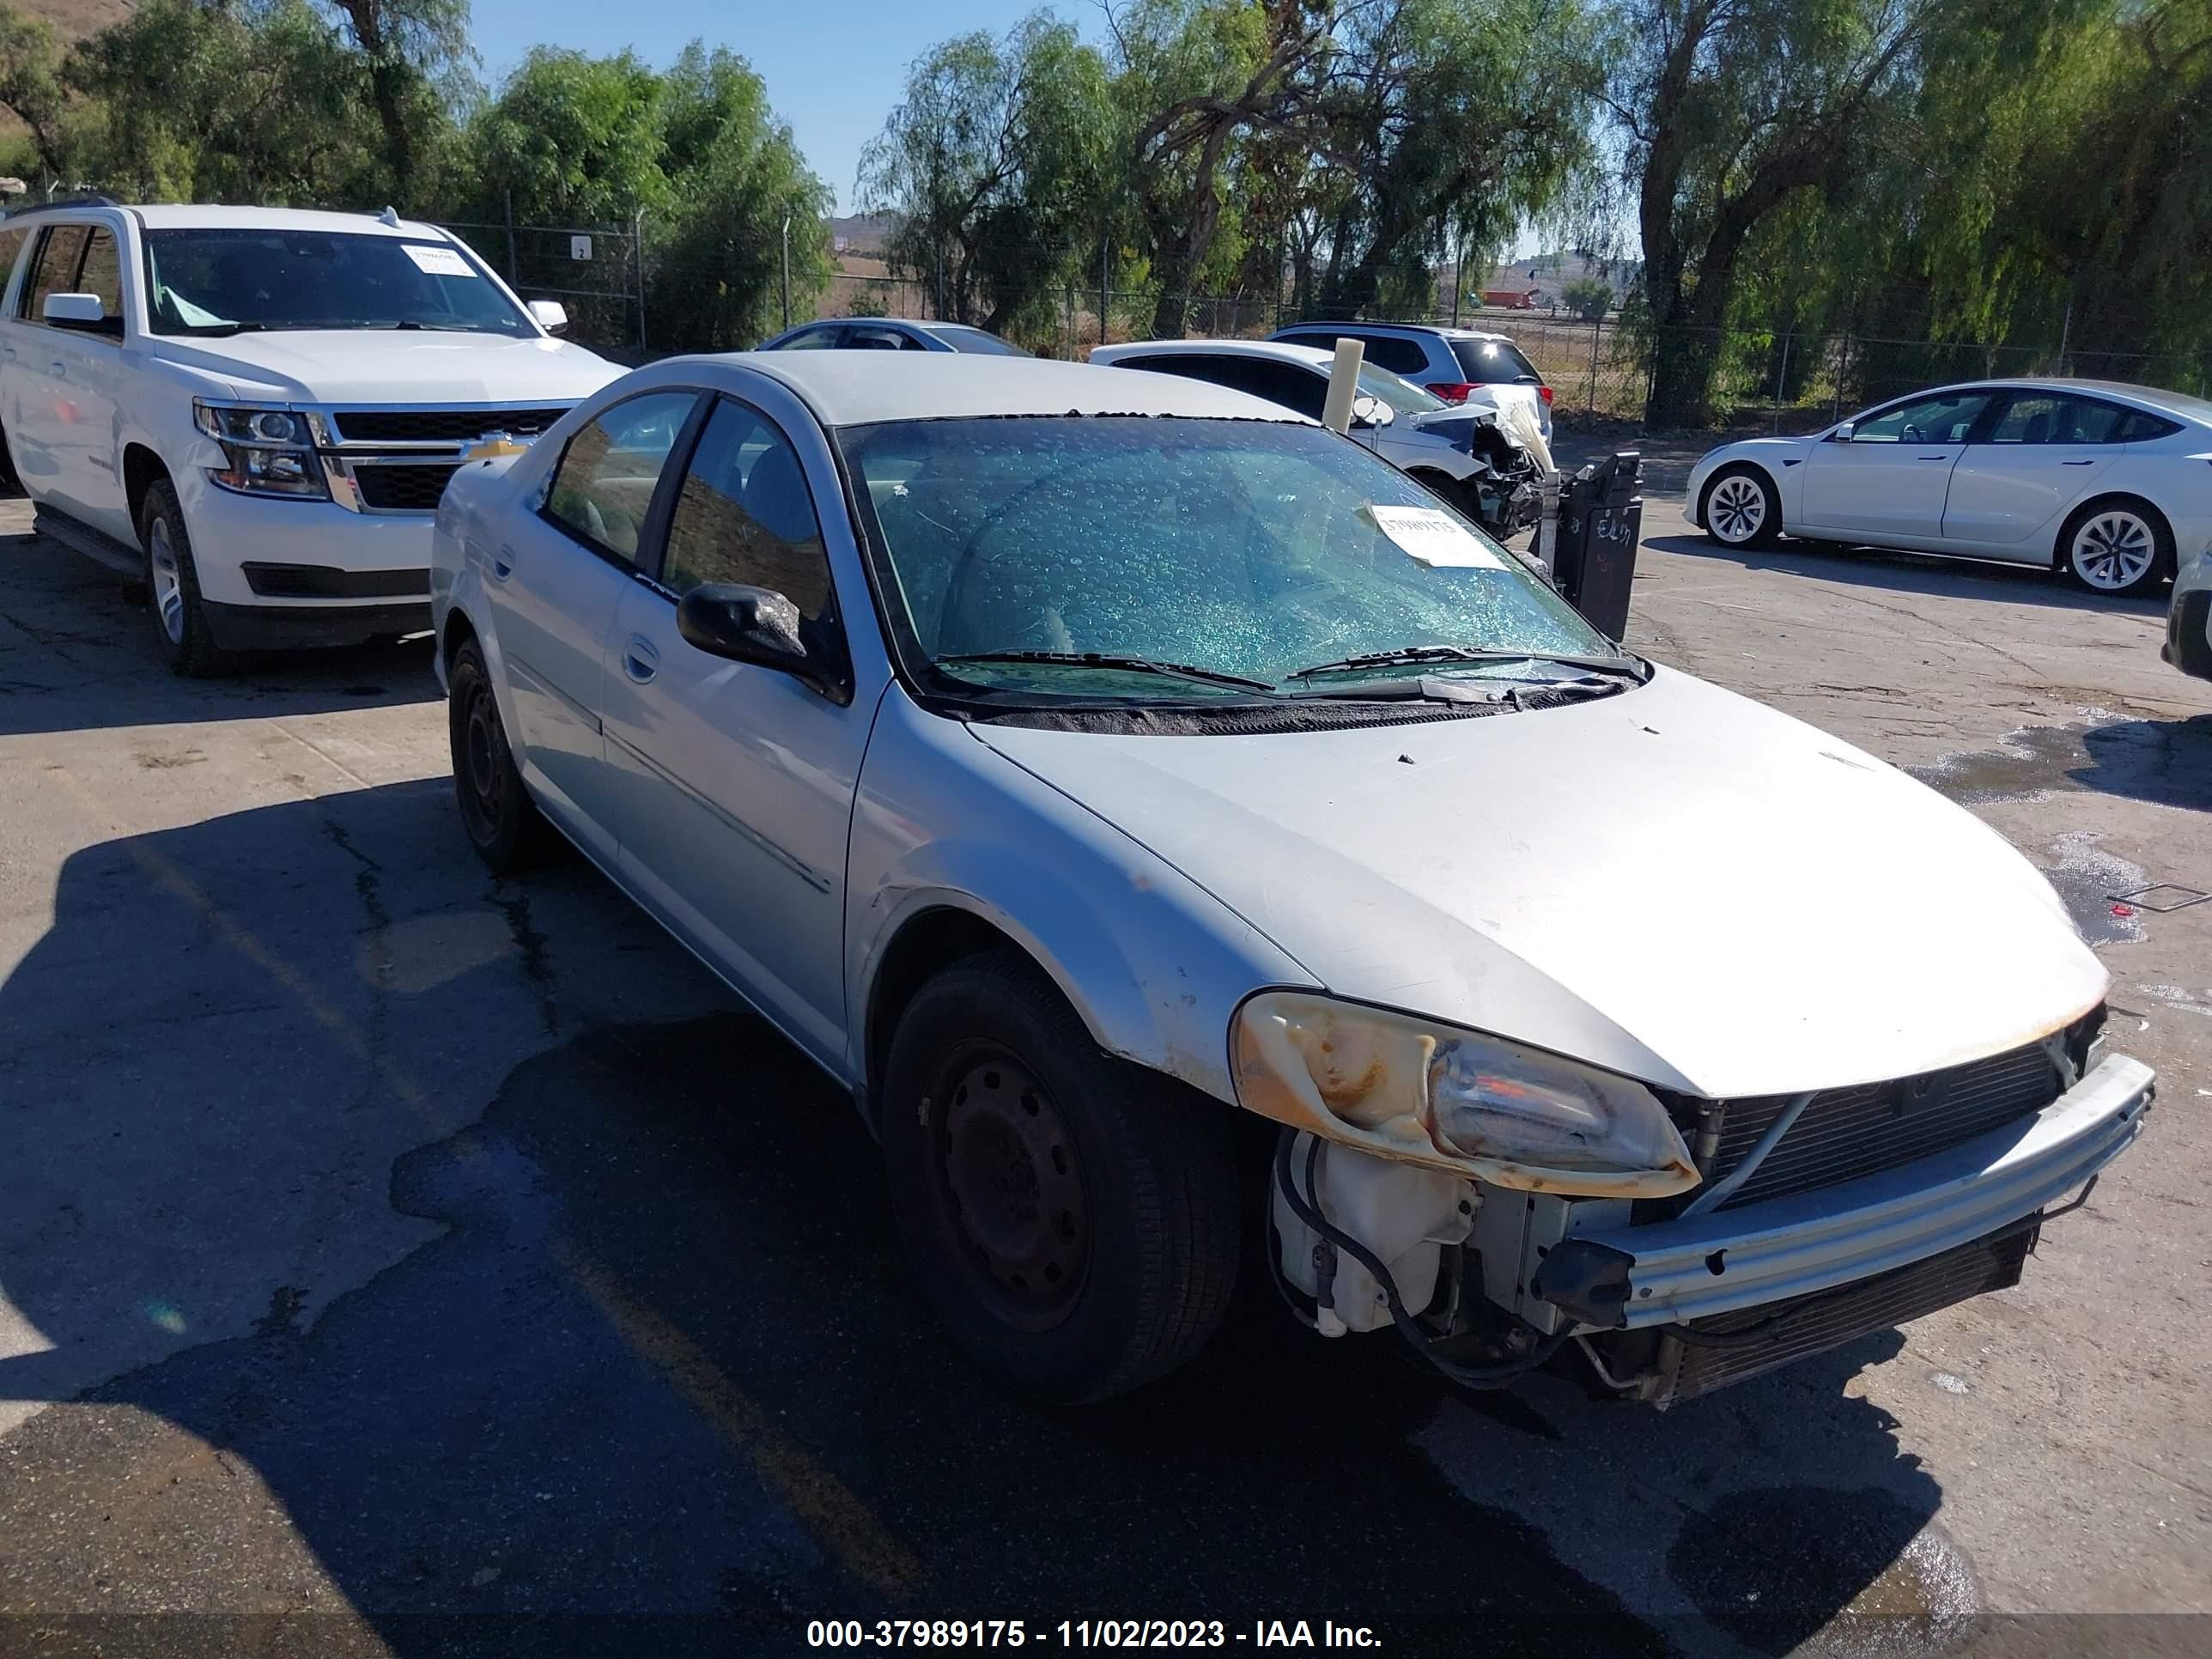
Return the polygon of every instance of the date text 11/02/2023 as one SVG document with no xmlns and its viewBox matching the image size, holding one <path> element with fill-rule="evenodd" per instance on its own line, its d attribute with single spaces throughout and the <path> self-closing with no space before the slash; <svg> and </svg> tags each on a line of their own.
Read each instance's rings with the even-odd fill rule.
<svg viewBox="0 0 2212 1659">
<path fill-rule="evenodd" d="M 1338 1623 L 1332 1620 L 1255 1620 L 1247 1629 L 1219 1620 L 1109 1619 L 1035 1623 L 1024 1620 L 810 1620 L 805 1634 L 809 1647 L 1018 1648 L 1033 1644 L 1081 1648 L 1155 1649 L 1224 1647 L 1377 1649 L 1383 1644 L 1370 1626 Z"/>
</svg>

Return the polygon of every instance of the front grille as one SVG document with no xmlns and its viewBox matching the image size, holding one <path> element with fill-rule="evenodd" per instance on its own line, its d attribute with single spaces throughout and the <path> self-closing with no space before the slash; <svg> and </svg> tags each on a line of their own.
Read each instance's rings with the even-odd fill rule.
<svg viewBox="0 0 2212 1659">
<path fill-rule="evenodd" d="M 240 566 L 252 592 L 262 597 L 350 599 L 427 597 L 429 591 L 428 569 L 350 571 L 324 566 L 246 562 Z"/>
<path fill-rule="evenodd" d="M 381 464 L 357 465 L 353 475 L 364 507 L 374 510 L 435 510 L 447 482 L 459 468 L 457 464 L 414 465 Z"/>
<path fill-rule="evenodd" d="M 1916 1263 L 1844 1287 L 1688 1323 L 1672 1377 L 1663 1379 L 1656 1403 L 1674 1403 L 1941 1310 L 1982 1293 L 2016 1285 L 2035 1239 L 2037 1218 Z M 1699 1334 L 1740 1334 L 1757 1325 L 1764 1337 L 1738 1346 L 1698 1346 L 1692 1338 Z"/>
<path fill-rule="evenodd" d="M 2040 1110 L 2057 1097 L 2061 1081 L 2050 1057 L 2039 1044 L 1914 1079 L 1828 1091 L 1815 1097 L 1748 1180 L 1720 1209 L 1825 1187 L 1899 1166 L 1950 1147 Z M 1770 1097 L 1731 1102 L 1728 1104 L 1711 1174 L 1715 1180 L 1726 1176 L 1754 1146 L 1790 1097 Z"/>
<path fill-rule="evenodd" d="M 474 441 L 494 431 L 520 437 L 540 434 L 568 411 L 564 407 L 548 408 L 490 410 L 437 409 L 413 410 L 336 410 L 331 414 L 341 441 Z"/>
</svg>

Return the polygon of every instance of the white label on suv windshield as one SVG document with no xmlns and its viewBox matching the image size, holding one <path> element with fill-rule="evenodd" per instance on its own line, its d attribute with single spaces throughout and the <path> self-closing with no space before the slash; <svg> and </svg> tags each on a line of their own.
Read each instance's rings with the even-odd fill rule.
<svg viewBox="0 0 2212 1659">
<path fill-rule="evenodd" d="M 427 274 L 440 276 L 475 276 L 477 272 L 453 248 L 403 243 L 405 252 L 416 265 Z"/>
<path fill-rule="evenodd" d="M 1445 511 L 1431 508 L 1370 505 L 1365 508 L 1384 535 L 1412 557 L 1429 566 L 1504 570 L 1506 567 L 1497 554 Z"/>
</svg>

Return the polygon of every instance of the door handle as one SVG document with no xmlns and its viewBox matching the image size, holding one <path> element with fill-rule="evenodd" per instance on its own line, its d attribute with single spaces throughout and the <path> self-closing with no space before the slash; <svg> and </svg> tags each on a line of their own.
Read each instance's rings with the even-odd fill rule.
<svg viewBox="0 0 2212 1659">
<path fill-rule="evenodd" d="M 2068 466 L 2087 466 L 2094 464 L 2092 459 L 2084 458 L 2073 459 L 2063 459 L 2061 465 Z"/>
<path fill-rule="evenodd" d="M 641 635 L 632 635 L 623 647 L 623 662 L 625 673 L 633 682 L 641 684 L 648 683 L 657 675 L 659 659 L 658 650 Z"/>
<path fill-rule="evenodd" d="M 1929 455 L 1921 455 L 1916 459 L 1923 461 L 1931 461 L 1946 462 L 1954 459 L 1950 454 L 1946 453 Z"/>
<path fill-rule="evenodd" d="M 510 576 L 514 567 L 514 555 L 511 546 L 502 545 L 492 559 L 492 571 L 495 579 L 503 582 Z"/>
</svg>

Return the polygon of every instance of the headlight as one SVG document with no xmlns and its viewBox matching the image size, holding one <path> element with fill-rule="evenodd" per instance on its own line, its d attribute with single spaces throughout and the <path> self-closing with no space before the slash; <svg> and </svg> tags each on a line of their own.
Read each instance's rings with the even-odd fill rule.
<svg viewBox="0 0 2212 1659">
<path fill-rule="evenodd" d="M 195 402 L 195 424 L 222 447 L 228 465 L 210 471 L 210 478 L 226 489 L 248 493 L 326 500 L 329 491 L 305 416 L 285 409 L 210 405 Z"/>
<path fill-rule="evenodd" d="M 1241 1103 L 1267 1116 L 1376 1154 L 1470 1176 L 1499 1187 L 1578 1195 L 1664 1197 L 1688 1190 L 1701 1179 L 1683 1140 L 1656 1096 L 1635 1081 L 1494 1037 L 1307 994 L 1273 991 L 1249 999 L 1236 1016 L 1232 1044 Z"/>
</svg>

